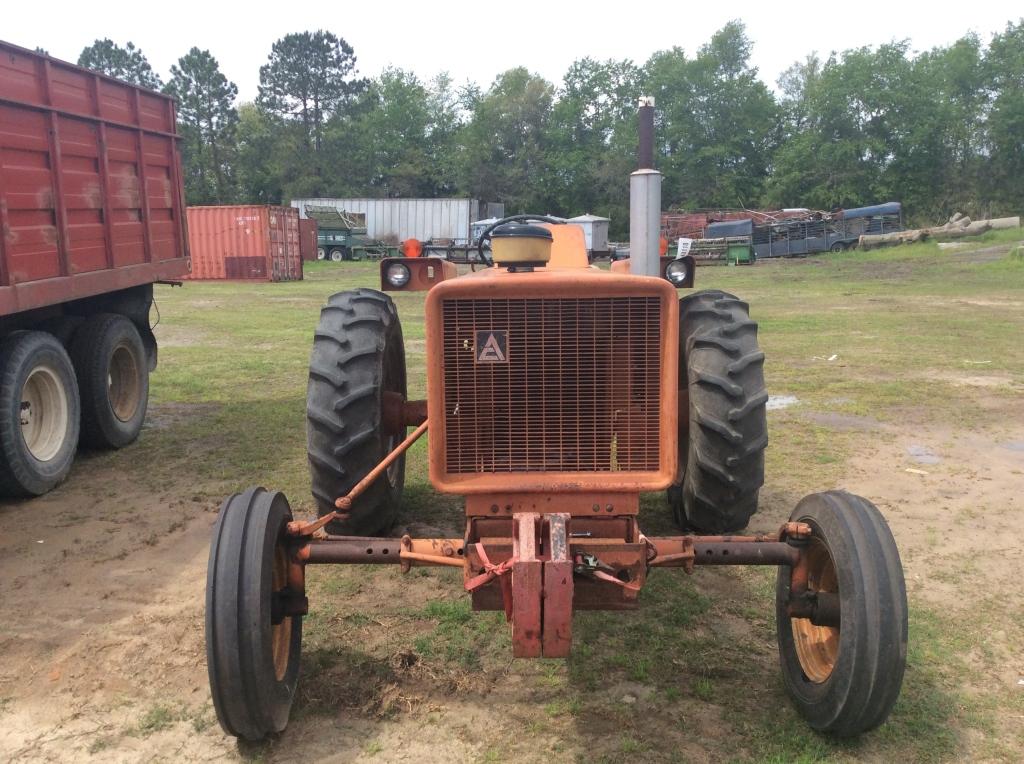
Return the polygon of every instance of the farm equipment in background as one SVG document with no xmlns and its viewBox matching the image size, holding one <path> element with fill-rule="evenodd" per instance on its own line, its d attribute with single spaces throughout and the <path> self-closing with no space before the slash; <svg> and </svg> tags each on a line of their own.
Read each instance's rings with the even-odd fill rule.
<svg viewBox="0 0 1024 764">
<path fill-rule="evenodd" d="M 348 212 L 329 205 L 317 205 L 305 204 L 304 209 L 306 217 L 315 220 L 318 226 L 318 240 L 317 259 L 336 262 L 361 260 L 365 257 L 380 258 L 398 255 L 399 248 L 396 244 L 392 244 L 367 237 L 366 214 Z"/>
<path fill-rule="evenodd" d="M 757 508 L 768 435 L 762 353 L 747 303 L 721 290 L 696 291 L 679 298 L 676 288 L 693 286 L 693 259 L 658 257 L 660 177 L 652 168 L 653 104 L 641 107 L 641 168 L 631 178 L 631 253 L 608 272 L 589 266 L 582 229 L 540 215 L 498 220 L 480 235 L 476 254 L 489 267 L 458 277 L 452 264 L 430 256 L 381 261 L 382 288 L 388 291 L 426 290 L 426 400 L 409 400 L 401 319 L 388 293 L 362 287 L 329 297 L 314 335 L 307 394 L 307 451 L 318 520 L 297 520 L 283 494 L 255 487 L 227 499 L 220 510 L 210 550 L 206 595 L 207 658 L 214 706 L 224 731 L 254 741 L 285 728 L 298 681 L 307 566 L 323 564 L 391 564 L 406 572 L 416 565 L 458 567 L 475 609 L 505 611 L 515 657 L 563 657 L 571 653 L 574 609 L 634 610 L 649 576 L 666 567 L 690 572 L 703 565 L 769 565 L 778 567 L 775 604 L 783 680 L 795 706 L 815 730 L 850 737 L 884 722 L 899 694 L 906 659 L 907 607 L 903 574 L 894 540 L 879 511 L 866 499 L 835 491 L 807 495 L 774 535 L 738 535 Z M 465 523 L 460 538 L 374 537 L 392 527 L 402 501 L 407 449 L 428 432 L 429 478 L 436 491 L 465 497 Z M 682 536 L 647 536 L 638 521 L 641 492 L 663 491 Z"/>
</svg>

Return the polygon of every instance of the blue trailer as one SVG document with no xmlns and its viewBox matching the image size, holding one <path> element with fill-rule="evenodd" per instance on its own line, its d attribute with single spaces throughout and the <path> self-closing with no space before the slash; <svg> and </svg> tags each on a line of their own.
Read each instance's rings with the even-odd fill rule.
<svg viewBox="0 0 1024 764">
<path fill-rule="evenodd" d="M 903 230 L 901 203 L 897 202 L 888 203 L 841 211 L 830 218 L 804 219 L 752 225 L 752 241 L 755 255 L 759 258 L 804 256 L 814 253 L 828 251 L 841 251 L 855 245 L 861 235 L 889 233 Z"/>
</svg>

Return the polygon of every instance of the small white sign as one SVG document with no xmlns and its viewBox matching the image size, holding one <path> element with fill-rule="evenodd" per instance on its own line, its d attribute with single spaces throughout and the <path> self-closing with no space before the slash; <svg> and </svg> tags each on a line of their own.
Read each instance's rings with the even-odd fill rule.
<svg viewBox="0 0 1024 764">
<path fill-rule="evenodd" d="M 677 259 L 688 255 L 693 244 L 693 240 L 689 238 L 679 238 L 677 246 Z"/>
</svg>

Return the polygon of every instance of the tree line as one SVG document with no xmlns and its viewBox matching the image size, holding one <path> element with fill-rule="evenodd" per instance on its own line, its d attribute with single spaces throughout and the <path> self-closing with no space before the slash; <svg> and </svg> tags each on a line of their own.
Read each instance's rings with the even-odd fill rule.
<svg viewBox="0 0 1024 764">
<path fill-rule="evenodd" d="M 1024 22 L 1022 18 L 985 42 L 969 33 L 950 45 L 915 54 L 906 40 L 804 58 L 780 75 L 777 93 L 766 87 L 750 62 L 752 43 L 742 22 L 729 22 L 691 57 L 678 47 L 654 53 L 645 63 L 585 57 L 572 64 L 558 85 L 519 67 L 501 73 L 486 90 L 473 83 L 458 85 L 444 72 L 427 81 L 407 70 L 389 68 L 373 79 L 357 76 L 355 51 L 341 38 L 323 30 L 286 35 L 274 43 L 260 76 L 257 100 L 238 104 L 237 87 L 226 79 L 210 51 L 193 48 L 179 59 L 165 84 L 137 47 L 100 39 L 83 50 L 79 64 L 177 96 L 188 204 L 287 203 L 291 198 L 324 196 L 423 197 L 459 195 L 505 203 L 507 211 L 573 215 L 588 212 L 612 217 L 612 234 L 623 234 L 628 221 L 628 173 L 635 167 L 637 97 L 656 96 L 657 165 L 664 174 L 663 199 L 665 208 L 840 208 L 899 199 L 913 222 L 941 221 L 953 212 L 994 216 L 1024 212 Z"/>
</svg>

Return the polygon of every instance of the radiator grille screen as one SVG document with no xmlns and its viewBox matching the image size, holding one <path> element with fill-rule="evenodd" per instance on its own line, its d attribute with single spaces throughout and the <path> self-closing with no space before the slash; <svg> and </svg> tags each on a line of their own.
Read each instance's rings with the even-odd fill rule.
<svg viewBox="0 0 1024 764">
<path fill-rule="evenodd" d="M 658 296 L 542 299 L 450 299 L 443 302 L 446 470 L 449 474 L 491 472 L 596 472 L 655 471 L 659 469 L 659 423 L 661 367 L 661 304 Z"/>
</svg>

